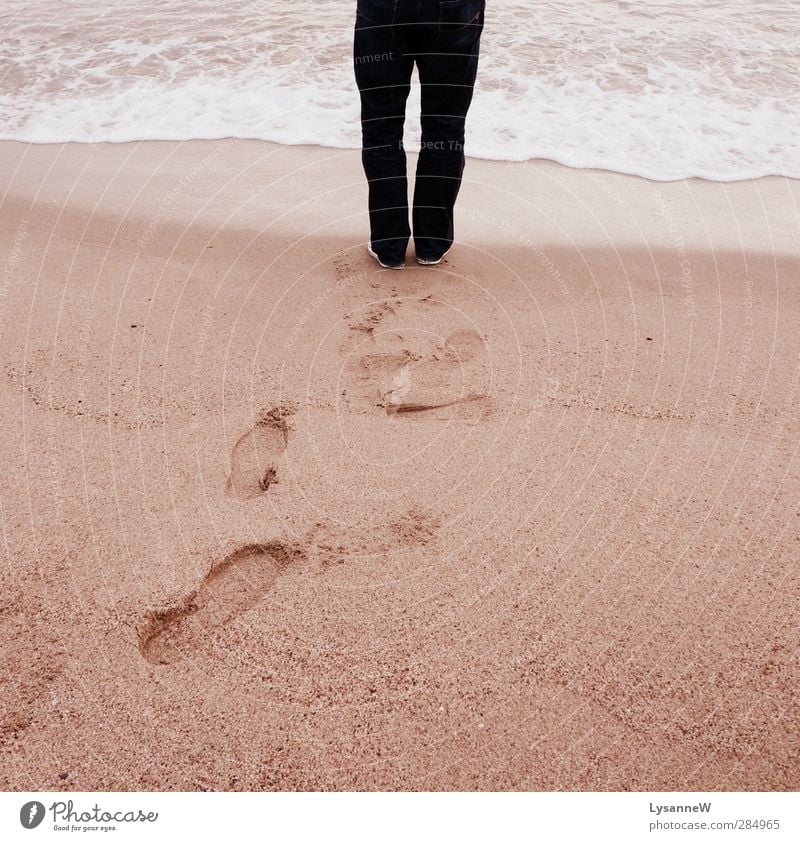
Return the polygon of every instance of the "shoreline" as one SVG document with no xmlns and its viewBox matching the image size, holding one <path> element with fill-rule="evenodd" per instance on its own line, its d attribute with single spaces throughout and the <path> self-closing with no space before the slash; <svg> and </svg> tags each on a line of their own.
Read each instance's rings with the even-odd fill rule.
<svg viewBox="0 0 800 841">
<path fill-rule="evenodd" d="M 671 184 L 684 182 L 699 181 L 715 184 L 737 184 L 776 179 L 791 181 L 800 181 L 800 176 L 785 175 L 780 173 L 769 173 L 757 175 L 745 175 L 728 178 L 713 178 L 701 175 L 690 175 L 666 179 L 634 172 L 566 163 L 556 158 L 538 156 L 524 159 L 508 159 L 483 157 L 466 154 L 467 161 L 484 162 L 490 164 L 523 165 L 551 165 L 581 172 L 593 172 L 601 175 L 624 176 L 640 179 L 655 184 Z M 191 143 L 228 143 L 261 144 L 280 147 L 348 153 L 360 153 L 360 147 L 338 146 L 329 146 L 313 143 L 301 143 L 293 144 L 250 137 L 228 136 L 206 138 L 126 140 L 118 141 L 28 141 L 0 137 L 0 144 L 18 144 L 26 146 L 54 148 L 68 146 L 103 147 L 125 146 L 158 143 L 182 144 Z M 419 150 L 404 144 L 408 155 L 416 155 Z"/>
<path fill-rule="evenodd" d="M 727 183 L 696 178 L 665 182 L 604 170 L 571 168 L 548 160 L 509 162 L 468 158 L 462 190 L 475 192 L 458 206 L 462 217 L 457 235 L 468 240 L 477 236 L 491 242 L 494 231 L 480 230 L 480 220 L 472 227 L 463 205 L 474 205 L 481 187 L 490 190 L 487 216 L 503 225 L 509 215 L 502 202 L 512 200 L 511 213 L 533 214 L 544 239 L 557 241 L 571 234 L 570 225 L 575 225 L 578 240 L 613 246 L 618 243 L 649 247 L 655 242 L 671 248 L 681 238 L 687 246 L 751 248 L 741 240 L 742 226 L 751 226 L 765 242 L 764 250 L 792 254 L 798 251 L 794 234 L 800 222 L 800 181 L 778 175 Z M 216 185 L 220 184 L 212 169 L 229 152 L 245 162 L 240 173 L 225 165 L 224 170 L 235 182 L 253 171 L 288 188 L 282 200 L 304 201 L 301 185 L 291 183 L 303 171 L 319 173 L 326 188 L 340 194 L 341 188 L 330 171 L 334 161 L 347 178 L 347 188 L 360 197 L 367 195 L 358 151 L 230 138 L 218 141 L 154 141 L 90 144 L 27 144 L 16 141 L 0 141 L 0 156 L 8 162 L 1 194 L 64 196 L 69 189 L 71 202 L 95 203 L 101 190 L 80 177 L 90 164 L 98 169 L 92 175 L 110 182 L 122 162 L 127 169 L 123 180 L 137 180 L 144 192 L 152 178 L 153 161 L 162 168 L 174 159 L 182 178 L 175 179 L 169 171 L 158 171 L 171 185 L 175 198 L 193 188 L 199 192 L 192 200 L 203 198 L 203 174 Z M 55 167 L 50 194 L 48 180 L 37 180 L 33 168 Z M 29 158 L 21 179 L 14 176 L 14 166 Z M 351 215 L 361 212 L 363 200 L 348 202 Z M 180 220 L 180 207 L 168 206 L 163 212 Z M 545 190 L 545 201 L 537 208 L 537 190 Z M 415 155 L 409 154 L 409 171 L 412 184 Z M 327 208 L 314 215 L 324 225 Z M 363 221 L 357 229 L 366 237 Z"/>
</svg>

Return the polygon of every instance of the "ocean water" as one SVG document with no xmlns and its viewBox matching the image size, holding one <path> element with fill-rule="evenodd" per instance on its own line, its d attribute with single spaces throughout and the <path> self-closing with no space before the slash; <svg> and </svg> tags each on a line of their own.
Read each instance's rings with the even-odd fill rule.
<svg viewBox="0 0 800 841">
<path fill-rule="evenodd" d="M 730 181 L 777 173 L 800 179 L 800 0 L 723 0 L 719 2 L 586 0 L 488 0 L 479 79 L 469 120 L 468 155 L 499 160 L 551 159 L 575 167 L 596 167 L 663 180 L 693 176 Z M 359 147 L 358 100 L 352 72 L 352 34 L 355 0 L 243 0 L 227 4 L 205 0 L 129 0 L 125 4 L 85 0 L 5 0 L 0 17 L 0 138 L 45 143 L 236 137 L 347 148 Z M 416 90 L 410 99 L 406 146 L 418 144 Z"/>
</svg>

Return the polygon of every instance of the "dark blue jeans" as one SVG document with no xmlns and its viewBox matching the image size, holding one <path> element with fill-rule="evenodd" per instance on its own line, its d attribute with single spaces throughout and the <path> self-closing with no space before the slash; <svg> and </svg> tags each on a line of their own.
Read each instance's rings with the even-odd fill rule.
<svg viewBox="0 0 800 841">
<path fill-rule="evenodd" d="M 484 22 L 485 0 L 358 0 L 354 42 L 355 75 L 361 98 L 362 160 L 368 182 L 371 246 L 385 263 L 403 262 L 409 238 L 407 169 L 403 137 L 406 104 L 414 65 L 418 68 L 421 90 L 421 140 L 414 191 L 412 220 L 416 254 L 422 259 L 437 259 L 454 243 L 453 212 L 464 169 L 465 118 L 471 102 L 478 64 L 480 38 Z"/>
</svg>

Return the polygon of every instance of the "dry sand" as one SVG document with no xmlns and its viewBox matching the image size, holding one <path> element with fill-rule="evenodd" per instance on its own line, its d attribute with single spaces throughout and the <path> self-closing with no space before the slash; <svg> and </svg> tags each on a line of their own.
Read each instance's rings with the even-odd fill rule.
<svg viewBox="0 0 800 841">
<path fill-rule="evenodd" d="M 366 192 L 357 152 L 230 141 L 38 147 L 2 142 L 0 229 L 2 515 L 0 787 L 10 789 L 789 789 L 798 788 L 798 633 L 800 305 L 799 183 L 776 178 L 729 185 L 694 181 L 665 184 L 541 163 L 469 162 L 458 210 L 458 243 L 442 267 L 383 271 L 365 254 Z"/>
</svg>

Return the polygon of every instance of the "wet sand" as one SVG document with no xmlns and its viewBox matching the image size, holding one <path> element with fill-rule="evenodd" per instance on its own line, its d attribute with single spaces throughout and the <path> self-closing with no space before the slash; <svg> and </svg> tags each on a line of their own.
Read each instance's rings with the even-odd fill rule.
<svg viewBox="0 0 800 841">
<path fill-rule="evenodd" d="M 0 786 L 5 789 L 262 790 L 275 789 L 788 790 L 800 785 L 798 702 L 800 296 L 799 183 L 773 177 L 749 183 L 656 182 L 548 164 L 469 161 L 457 215 L 457 244 L 441 266 L 395 272 L 382 270 L 366 254 L 366 192 L 357 152 L 240 141 L 45 146 L 0 142 L 0 438 L 2 445 L 0 608 Z"/>
</svg>

